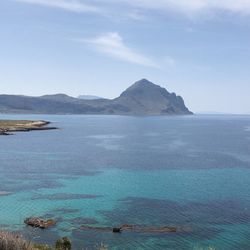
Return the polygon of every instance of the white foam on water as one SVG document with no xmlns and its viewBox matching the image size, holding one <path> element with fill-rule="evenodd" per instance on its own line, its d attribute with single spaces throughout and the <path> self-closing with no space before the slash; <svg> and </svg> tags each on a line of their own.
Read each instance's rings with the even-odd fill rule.
<svg viewBox="0 0 250 250">
<path fill-rule="evenodd" d="M 11 192 L 4 191 L 0 191 L 0 196 L 6 196 L 12 194 Z"/>
</svg>

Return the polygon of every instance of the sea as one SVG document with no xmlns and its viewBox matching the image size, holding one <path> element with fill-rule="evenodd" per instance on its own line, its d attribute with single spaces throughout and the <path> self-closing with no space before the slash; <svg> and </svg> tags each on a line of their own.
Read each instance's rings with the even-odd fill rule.
<svg viewBox="0 0 250 250">
<path fill-rule="evenodd" d="M 74 249 L 98 249 L 102 247 L 113 250 L 226 250 L 250 250 L 250 115 L 213 115 L 136 117 L 130 116 L 63 115 L 0 115 L 0 119 L 13 119 L 46 120 L 52 122 L 51 126 L 57 126 L 57 130 L 18 132 L 13 135 L 0 137 L 0 230 L 17 231 L 33 242 L 52 244 L 59 238 L 65 236 L 70 238 Z M 115 233 L 110 230 L 98 230 L 94 228 L 118 227 L 124 224 L 135 225 L 143 227 L 177 227 L 177 232 L 170 233 L 130 231 Z M 25 218 L 34 216 L 44 218 L 54 218 L 57 222 L 56 226 L 44 230 L 31 228 L 24 224 Z"/>
</svg>

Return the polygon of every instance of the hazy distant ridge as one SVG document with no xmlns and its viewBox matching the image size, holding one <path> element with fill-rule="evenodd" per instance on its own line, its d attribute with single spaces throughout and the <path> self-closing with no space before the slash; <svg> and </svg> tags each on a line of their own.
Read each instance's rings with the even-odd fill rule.
<svg viewBox="0 0 250 250">
<path fill-rule="evenodd" d="M 48 95 L 37 97 L 33 97 L 14 95 L 0 95 L 0 113 L 36 113 L 59 114 L 110 114 L 153 115 L 181 115 L 192 114 L 185 105 L 182 97 L 178 96 L 174 93 L 170 93 L 165 89 L 145 79 L 143 79 L 135 83 L 122 93 L 119 97 L 112 100 L 106 99 L 93 99 L 89 100 L 71 97 L 64 94 Z"/>
<path fill-rule="evenodd" d="M 79 99 L 90 100 L 102 99 L 104 98 L 93 95 L 79 95 L 78 97 Z"/>
</svg>

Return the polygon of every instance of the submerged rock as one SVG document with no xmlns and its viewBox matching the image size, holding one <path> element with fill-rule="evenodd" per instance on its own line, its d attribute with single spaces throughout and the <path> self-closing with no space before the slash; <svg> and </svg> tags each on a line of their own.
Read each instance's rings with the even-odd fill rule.
<svg viewBox="0 0 250 250">
<path fill-rule="evenodd" d="M 116 228 L 113 228 L 113 233 L 121 233 L 121 228 L 120 227 L 118 228 L 114 227 Z"/>
<path fill-rule="evenodd" d="M 45 229 L 49 227 L 54 226 L 56 223 L 56 221 L 52 219 L 45 220 L 40 218 L 35 217 L 31 217 L 26 219 L 25 219 L 24 223 L 29 226 L 35 227 L 43 229 Z"/>
<path fill-rule="evenodd" d="M 109 228 L 111 227 L 100 227 L 96 226 L 82 225 L 81 228 L 83 230 L 92 230 L 106 232 L 110 231 L 114 233 L 120 233 L 124 231 L 128 231 L 140 233 L 172 233 L 181 232 L 185 231 L 185 230 L 175 227 L 166 226 L 160 227 L 148 226 L 134 225 L 130 225 L 126 224 L 119 227 Z"/>
</svg>

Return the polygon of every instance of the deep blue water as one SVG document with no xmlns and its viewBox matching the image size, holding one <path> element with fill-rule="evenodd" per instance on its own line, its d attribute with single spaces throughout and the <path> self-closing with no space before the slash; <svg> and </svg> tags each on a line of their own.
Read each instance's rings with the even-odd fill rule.
<svg viewBox="0 0 250 250">
<path fill-rule="evenodd" d="M 110 249 L 162 249 L 183 250 L 212 248 L 222 250 L 250 250 L 250 116 L 200 116 L 178 117 L 137 117 L 115 116 L 93 116 L 1 115 L 0 119 L 42 119 L 52 121 L 59 130 L 18 133 L 12 136 L 0 136 L 0 192 L 10 192 L 10 195 L 0 196 L 0 224 L 2 229 L 20 231 L 33 241 L 50 243 L 62 236 L 67 235 L 72 239 L 75 249 L 94 249 L 102 243 Z M 181 231 L 171 234 L 157 234 L 124 232 L 120 234 L 79 229 L 82 224 L 113 227 L 122 224 L 132 224 L 150 226 L 177 226 Z M 41 216 L 58 219 L 57 226 L 48 230 L 34 230 L 25 226 L 23 220 L 30 216 Z"/>
</svg>

